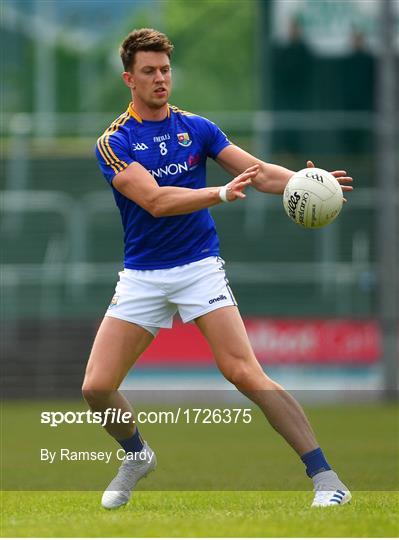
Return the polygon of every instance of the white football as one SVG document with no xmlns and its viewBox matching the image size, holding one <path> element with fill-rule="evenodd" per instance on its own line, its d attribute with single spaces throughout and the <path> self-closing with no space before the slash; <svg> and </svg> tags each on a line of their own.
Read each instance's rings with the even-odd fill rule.
<svg viewBox="0 0 399 540">
<path fill-rule="evenodd" d="M 332 174 L 320 168 L 305 168 L 295 173 L 290 179 L 286 186 L 283 197 L 283 205 L 288 216 L 296 223 L 306 228 L 316 228 L 323 227 L 334 221 L 339 214 L 341 210 L 343 202 L 343 192 L 340 184 Z"/>
</svg>

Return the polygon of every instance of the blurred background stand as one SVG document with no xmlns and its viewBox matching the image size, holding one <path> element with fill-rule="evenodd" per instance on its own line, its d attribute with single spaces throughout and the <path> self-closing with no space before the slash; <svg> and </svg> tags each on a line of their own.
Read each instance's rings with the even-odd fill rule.
<svg viewBox="0 0 399 540">
<path fill-rule="evenodd" d="M 77 396 L 93 337 L 113 292 L 123 258 L 122 229 L 111 192 L 97 167 L 93 150 L 97 137 L 126 108 L 129 96 L 122 82 L 118 45 L 132 28 L 153 26 L 167 33 L 175 44 L 173 63 L 174 88 L 171 103 L 207 117 L 217 123 L 235 143 L 263 159 L 299 171 L 310 158 L 323 169 L 345 168 L 356 180 L 356 189 L 336 222 L 323 230 L 305 231 L 290 222 L 283 211 L 281 197 L 261 196 L 251 189 L 245 204 L 221 205 L 212 209 L 221 241 L 221 253 L 256 353 L 268 373 L 293 390 L 313 389 L 371 390 L 377 399 L 394 396 L 397 388 L 398 300 L 398 101 L 399 2 L 374 0 L 260 1 L 215 2 L 145 1 L 2 0 L 1 21 L 2 71 L 1 178 L 2 213 L 0 236 L 2 248 L 2 373 L 8 396 Z M 125 384 L 174 385 L 224 385 L 200 336 L 177 322 L 173 333 L 162 332 Z M 229 177 L 209 159 L 208 185 L 222 185 Z"/>
<path fill-rule="evenodd" d="M 381 0 L 380 5 L 380 13 L 379 24 L 381 40 L 381 49 L 378 75 L 378 117 L 377 136 L 378 154 L 376 176 L 379 187 L 378 194 L 378 211 L 377 215 L 378 239 L 378 269 L 379 297 L 378 310 L 380 323 L 382 331 L 382 360 L 384 367 L 384 379 L 385 395 L 387 399 L 398 399 L 399 369 L 398 335 L 399 307 L 399 290 L 398 286 L 399 264 L 399 221 L 398 217 L 399 205 L 398 182 L 397 183 L 399 151 L 398 122 L 399 114 L 399 90 L 395 76 L 396 71 L 394 50 L 395 28 L 394 0 Z"/>
</svg>

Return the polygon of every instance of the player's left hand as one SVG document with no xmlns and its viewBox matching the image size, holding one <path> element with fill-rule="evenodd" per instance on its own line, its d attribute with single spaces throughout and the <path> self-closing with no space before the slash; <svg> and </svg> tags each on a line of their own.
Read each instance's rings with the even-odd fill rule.
<svg viewBox="0 0 399 540">
<path fill-rule="evenodd" d="M 331 173 L 337 180 L 340 184 L 343 191 L 352 191 L 354 187 L 346 185 L 348 183 L 352 182 L 353 178 L 349 176 L 347 176 L 347 172 L 344 170 L 337 170 L 335 171 L 331 171 Z M 315 167 L 314 163 L 310 160 L 308 160 L 307 163 L 307 167 L 309 168 L 313 168 Z M 347 199 L 344 198 L 343 201 L 347 203 Z"/>
<path fill-rule="evenodd" d="M 226 197 L 229 202 L 234 201 L 238 199 L 244 199 L 246 196 L 244 190 L 252 183 L 252 179 L 258 174 L 260 165 L 256 164 L 246 169 L 242 174 L 241 174 L 236 177 L 230 182 L 227 184 Z"/>
</svg>

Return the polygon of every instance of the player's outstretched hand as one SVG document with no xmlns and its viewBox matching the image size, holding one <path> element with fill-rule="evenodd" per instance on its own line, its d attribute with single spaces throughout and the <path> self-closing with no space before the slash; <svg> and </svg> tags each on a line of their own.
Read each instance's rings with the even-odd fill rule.
<svg viewBox="0 0 399 540">
<path fill-rule="evenodd" d="M 346 185 L 348 183 L 352 182 L 353 178 L 349 176 L 347 176 L 347 172 L 344 170 L 337 170 L 335 171 L 331 171 L 331 173 L 337 180 L 340 184 L 343 191 L 352 191 L 354 187 Z M 310 160 L 308 160 L 307 163 L 307 168 L 311 168 L 315 167 L 314 163 Z M 347 203 L 347 199 L 344 198 L 343 201 Z"/>
<path fill-rule="evenodd" d="M 259 170 L 259 165 L 255 164 L 247 169 L 241 174 L 236 177 L 230 182 L 226 185 L 226 197 L 229 202 L 233 201 L 237 199 L 244 199 L 246 196 L 244 192 L 245 188 L 251 184 L 252 180 L 257 174 Z"/>
</svg>

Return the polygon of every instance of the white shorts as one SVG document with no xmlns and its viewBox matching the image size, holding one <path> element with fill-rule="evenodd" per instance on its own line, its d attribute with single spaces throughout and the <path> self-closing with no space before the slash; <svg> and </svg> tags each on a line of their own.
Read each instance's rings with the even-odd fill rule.
<svg viewBox="0 0 399 540">
<path fill-rule="evenodd" d="M 238 305 L 229 286 L 224 267 L 224 260 L 219 257 L 213 256 L 184 265 L 166 269 L 148 270 L 139 270 L 125 269 L 119 273 L 119 279 L 110 305 L 105 315 L 109 317 L 113 317 L 137 324 L 156 335 L 160 328 L 172 328 L 173 318 L 178 310 L 183 323 L 191 321 L 200 316 L 224 306 Z"/>
</svg>

